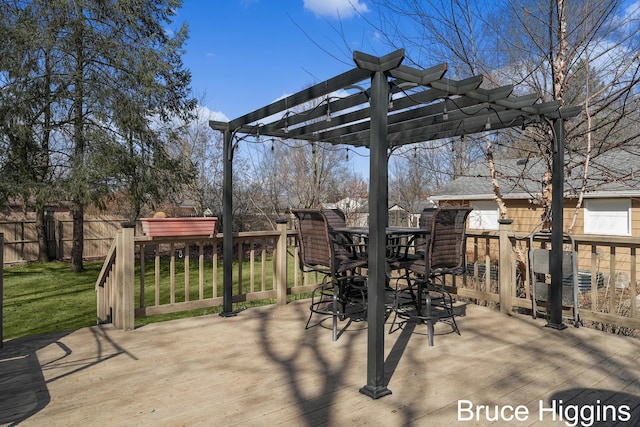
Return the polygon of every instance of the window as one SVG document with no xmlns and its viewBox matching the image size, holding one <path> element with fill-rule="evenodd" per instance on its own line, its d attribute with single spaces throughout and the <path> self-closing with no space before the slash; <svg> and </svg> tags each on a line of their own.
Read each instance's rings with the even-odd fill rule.
<svg viewBox="0 0 640 427">
<path fill-rule="evenodd" d="M 631 236 L 631 203 L 630 199 L 590 199 L 585 201 L 584 216 L 584 234 L 594 234 L 627 236 Z"/>
<path fill-rule="evenodd" d="M 499 230 L 498 220 L 499 216 L 497 202 L 490 200 L 481 200 L 477 201 L 474 201 L 470 203 L 474 210 L 470 213 L 469 220 L 469 228 L 474 229 L 495 230 Z"/>
</svg>

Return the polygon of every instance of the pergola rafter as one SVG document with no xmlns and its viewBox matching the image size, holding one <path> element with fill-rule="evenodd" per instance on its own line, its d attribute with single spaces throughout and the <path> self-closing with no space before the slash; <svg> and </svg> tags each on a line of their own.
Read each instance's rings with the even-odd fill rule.
<svg viewBox="0 0 640 427">
<path fill-rule="evenodd" d="M 558 101 L 540 102 L 536 94 L 512 96 L 513 86 L 508 85 L 490 89 L 479 88 L 483 81 L 483 76 L 475 76 L 461 80 L 453 80 L 443 77 L 448 68 L 446 63 L 424 70 L 418 70 L 401 64 L 388 70 L 390 105 L 388 109 L 389 117 L 389 141 L 395 146 L 507 128 L 540 122 L 543 116 L 551 119 L 573 117 L 579 113 L 580 107 L 561 108 Z M 370 115 L 369 105 L 370 89 L 365 89 L 372 67 L 379 63 L 385 66 L 397 63 L 397 58 L 393 57 L 375 61 L 376 57 L 358 52 L 354 53 L 355 63 L 364 68 L 357 68 L 288 96 L 227 123 L 211 122 L 212 127 L 221 131 L 230 130 L 242 135 L 267 136 L 283 139 L 292 139 L 367 147 L 369 143 Z M 351 89 L 357 93 L 347 94 Z"/>
<path fill-rule="evenodd" d="M 228 122 L 211 121 L 209 126 L 225 134 L 223 237 L 223 315 L 232 315 L 232 220 L 231 188 L 233 148 L 241 138 L 249 136 L 300 140 L 370 148 L 369 209 L 369 287 L 367 384 L 360 391 L 375 399 L 391 393 L 384 381 L 384 290 L 386 282 L 385 262 L 388 185 L 388 149 L 398 146 L 538 123 L 551 123 L 554 137 L 552 231 L 552 250 L 562 250 L 562 240 L 564 120 L 579 115 L 581 106 L 562 107 L 558 101 L 542 102 L 533 94 L 514 96 L 512 85 L 488 89 L 482 88 L 483 76 L 475 76 L 461 80 L 454 80 L 443 77 L 449 67 L 446 63 L 422 70 L 402 65 L 405 53 L 402 49 L 381 57 L 355 52 L 353 56 L 356 68 L 300 91 Z M 551 259 L 550 319 L 548 326 L 562 328 L 561 292 L 562 288 L 561 256 L 557 252 Z"/>
</svg>

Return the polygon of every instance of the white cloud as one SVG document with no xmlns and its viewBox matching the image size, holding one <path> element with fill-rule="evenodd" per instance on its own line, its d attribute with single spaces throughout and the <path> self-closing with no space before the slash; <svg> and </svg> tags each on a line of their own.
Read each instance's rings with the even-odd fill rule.
<svg viewBox="0 0 640 427">
<path fill-rule="evenodd" d="M 317 15 L 335 18 L 348 18 L 358 13 L 367 13 L 369 10 L 366 4 L 360 0 L 304 0 L 304 8 L 311 11 Z"/>
<path fill-rule="evenodd" d="M 227 122 L 231 120 L 223 113 L 219 111 L 213 111 L 209 109 L 209 108 L 205 106 L 199 105 L 197 108 L 197 116 L 203 118 L 208 121 L 209 120 L 222 121 Z"/>
</svg>

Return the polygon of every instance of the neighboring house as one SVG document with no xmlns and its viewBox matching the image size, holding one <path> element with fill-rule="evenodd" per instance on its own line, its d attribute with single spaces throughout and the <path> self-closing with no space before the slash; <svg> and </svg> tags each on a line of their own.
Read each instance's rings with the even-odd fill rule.
<svg viewBox="0 0 640 427">
<path fill-rule="evenodd" d="M 572 234 L 590 234 L 640 237 L 640 149 L 616 149 L 594 156 L 589 163 L 587 186 L 582 205 Z M 542 179 L 547 169 L 541 158 L 496 160 L 496 167 L 501 192 L 508 211 L 507 217 L 513 220 L 513 230 L 524 232 L 540 231 L 542 223 L 542 208 L 533 202 L 542 192 Z M 475 208 L 470 217 L 469 227 L 475 229 L 498 230 L 498 210 L 487 163 L 476 165 L 466 176 L 455 179 L 435 192 L 431 198 L 441 205 L 449 203 L 470 205 Z M 564 225 L 567 230 L 574 214 L 583 174 L 583 165 L 578 156 L 569 154 L 564 157 L 566 162 L 565 175 Z"/>
<path fill-rule="evenodd" d="M 398 202 L 389 206 L 389 225 L 395 226 L 412 227 L 419 227 L 419 220 L 421 212 L 426 208 L 432 208 L 437 207 L 437 203 L 432 200 L 422 200 L 424 201 L 406 202 Z"/>
</svg>

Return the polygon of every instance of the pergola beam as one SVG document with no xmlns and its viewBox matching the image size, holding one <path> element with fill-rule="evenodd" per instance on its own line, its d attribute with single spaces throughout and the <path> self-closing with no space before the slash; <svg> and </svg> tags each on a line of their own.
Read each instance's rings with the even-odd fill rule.
<svg viewBox="0 0 640 427">
<path fill-rule="evenodd" d="M 369 76 L 366 70 L 356 68 L 342 74 L 277 101 L 238 118 L 230 122 L 230 128 L 235 129 L 264 119 L 286 111 L 293 107 L 300 105 L 327 94 L 362 81 Z"/>
</svg>

